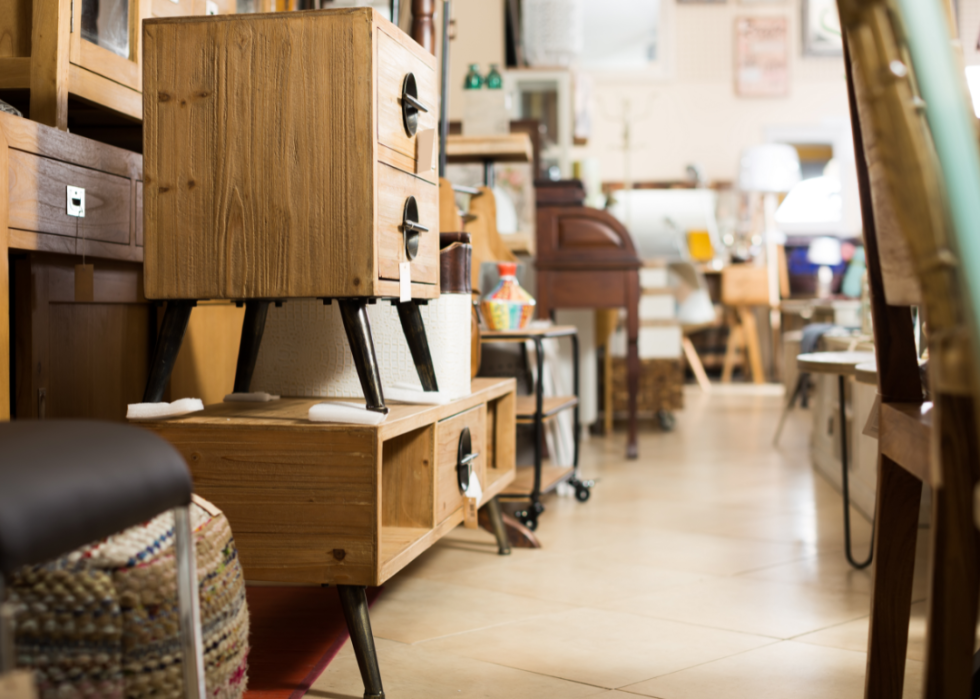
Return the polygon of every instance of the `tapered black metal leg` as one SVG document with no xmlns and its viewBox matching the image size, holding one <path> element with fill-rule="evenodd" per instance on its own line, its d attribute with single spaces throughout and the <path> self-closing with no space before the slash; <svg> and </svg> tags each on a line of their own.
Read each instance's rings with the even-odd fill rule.
<svg viewBox="0 0 980 699">
<path fill-rule="evenodd" d="M 343 611 L 365 689 L 364 699 L 384 699 L 385 695 L 383 690 L 377 655 L 372 633 L 365 587 L 359 586 L 337 585 Z"/>
<path fill-rule="evenodd" d="M 340 299 L 338 303 L 348 340 L 364 395 L 367 409 L 387 414 L 388 410 L 384 399 L 379 368 L 376 356 L 366 307 L 368 302 L 364 299 Z"/>
<path fill-rule="evenodd" d="M 413 358 L 414 363 L 424 391 L 439 391 L 438 387 L 434 367 L 419 306 L 416 300 L 397 304 L 398 312 L 403 331 Z"/>
<path fill-rule="evenodd" d="M 251 300 L 245 302 L 245 315 L 243 324 L 234 385 L 234 393 L 250 393 L 251 382 L 264 331 L 270 301 L 264 300 Z"/>
<path fill-rule="evenodd" d="M 161 402 L 183 339 L 192 309 L 197 302 L 182 300 L 170 300 L 167 304 L 162 325 L 157 339 L 149 375 L 142 402 L 149 403 Z"/>
<path fill-rule="evenodd" d="M 842 471 L 842 490 L 844 505 L 844 520 L 845 552 L 848 562 L 856 569 L 860 570 L 869 566 L 873 560 L 874 548 L 874 533 L 875 521 L 872 522 L 871 544 L 867 558 L 863 562 L 859 562 L 854 559 L 852 551 L 850 515 L 849 480 L 849 463 L 846 418 L 845 389 L 845 379 L 844 375 L 838 375 L 838 381 Z"/>
<path fill-rule="evenodd" d="M 501 555 L 511 555 L 511 548 L 507 531 L 503 521 L 502 511 L 497 497 L 492 497 L 484 506 L 487 511 L 492 529 L 498 544 L 498 553 Z"/>
</svg>

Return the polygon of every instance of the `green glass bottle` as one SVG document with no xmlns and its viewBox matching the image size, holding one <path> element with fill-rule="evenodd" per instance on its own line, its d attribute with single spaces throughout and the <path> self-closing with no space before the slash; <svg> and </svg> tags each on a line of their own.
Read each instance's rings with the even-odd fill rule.
<svg viewBox="0 0 980 699">
<path fill-rule="evenodd" d="M 502 89 L 503 84 L 502 77 L 497 64 L 491 64 L 491 69 L 486 77 L 485 82 L 488 89 Z"/>
<path fill-rule="evenodd" d="M 484 83 L 478 69 L 478 64 L 470 64 L 468 72 L 465 79 L 464 88 L 467 89 L 480 89 Z"/>
</svg>

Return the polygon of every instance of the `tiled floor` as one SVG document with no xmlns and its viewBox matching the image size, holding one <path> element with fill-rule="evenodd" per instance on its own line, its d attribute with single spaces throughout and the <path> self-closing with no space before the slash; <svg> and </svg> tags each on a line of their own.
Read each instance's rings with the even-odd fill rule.
<svg viewBox="0 0 980 699">
<path fill-rule="evenodd" d="M 808 458 L 809 412 L 800 412 L 788 423 L 780 450 L 770 446 L 782 399 L 741 388 L 705 396 L 691 389 L 674 433 L 643 432 L 638 461 L 624 461 L 624 435 L 584 443 L 583 474 L 598 481 L 589 503 L 553 497 L 540 521 L 541 550 L 517 550 L 509 557 L 497 557 L 494 542 L 483 532 L 458 529 L 390 582 L 371 612 L 386 692 L 390 699 L 497 698 L 515 699 L 656 697 L 662 699 L 856 698 L 862 696 L 870 586 L 870 573 L 851 570 L 843 558 L 841 496 L 811 469 Z M 359 699 L 364 691 L 349 643 L 307 696 L 334 699 Z M 905 696 L 918 696 L 922 668 L 925 529 L 921 536 Z M 870 523 L 854 513 L 857 555 L 863 555 L 870 537 Z"/>
</svg>

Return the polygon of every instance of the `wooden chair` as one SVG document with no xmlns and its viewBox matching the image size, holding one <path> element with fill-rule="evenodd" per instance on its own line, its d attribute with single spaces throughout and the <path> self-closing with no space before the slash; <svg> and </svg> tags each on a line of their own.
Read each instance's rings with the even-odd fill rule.
<svg viewBox="0 0 980 699">
<path fill-rule="evenodd" d="M 722 301 L 726 308 L 728 326 L 730 331 L 723 368 L 722 383 L 730 383 L 734 367 L 741 352 L 743 366 L 751 368 L 752 383 L 759 384 L 765 383 L 765 375 L 762 362 L 758 328 L 753 310 L 753 306 L 769 306 L 768 274 L 766 268 L 747 265 L 729 265 L 722 271 Z"/>
<path fill-rule="evenodd" d="M 966 281 L 952 252 L 956 230 L 944 202 L 956 203 L 933 136 L 928 120 L 948 119 L 949 131 L 960 135 L 953 146 L 977 163 L 975 133 L 966 132 L 949 112 L 966 107 L 962 96 L 929 114 L 912 66 L 932 68 L 929 79 L 948 86 L 955 78 L 929 65 L 944 53 L 951 54 L 949 34 L 937 31 L 938 3 L 924 0 L 914 4 L 900 0 L 901 7 L 884 0 L 838 0 L 847 49 L 845 55 L 874 319 L 880 404 L 875 566 L 865 696 L 873 699 L 902 697 L 920 497 L 923 481 L 933 486 L 931 585 L 928 604 L 925 697 L 969 697 L 980 579 L 980 540 L 972 518 L 973 489 L 980 478 L 974 394 L 977 364 L 971 329 L 977 325 L 964 302 Z M 909 304 L 918 304 L 928 321 L 929 371 L 933 403 L 923 402 Z M 973 199 L 980 197 L 980 180 L 974 177 Z M 905 39 L 911 37 L 918 50 L 912 54 Z"/>
</svg>

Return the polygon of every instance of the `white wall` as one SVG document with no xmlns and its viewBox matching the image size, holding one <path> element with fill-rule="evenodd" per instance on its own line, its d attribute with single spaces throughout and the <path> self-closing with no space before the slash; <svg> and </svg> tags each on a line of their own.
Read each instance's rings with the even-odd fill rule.
<svg viewBox="0 0 980 699">
<path fill-rule="evenodd" d="M 763 142 L 765 127 L 774 126 L 819 124 L 828 119 L 847 119 L 848 111 L 843 59 L 801 56 L 800 0 L 776 4 L 747 5 L 731 0 L 724 4 L 676 4 L 672 9 L 671 25 L 673 53 L 672 77 L 660 82 L 638 82 L 596 85 L 593 134 L 587 147 L 577 149 L 577 156 L 594 156 L 600 160 L 603 180 L 623 180 L 624 166 L 621 113 L 623 98 L 631 99 L 633 113 L 648 113 L 633 125 L 632 180 L 682 179 L 687 163 L 696 162 L 703 166 L 707 179 L 733 180 L 739 153 L 744 147 Z M 790 58 L 791 85 L 788 96 L 780 98 L 746 98 L 736 96 L 734 88 L 734 24 L 737 16 L 775 15 L 788 17 L 791 43 Z"/>
</svg>

